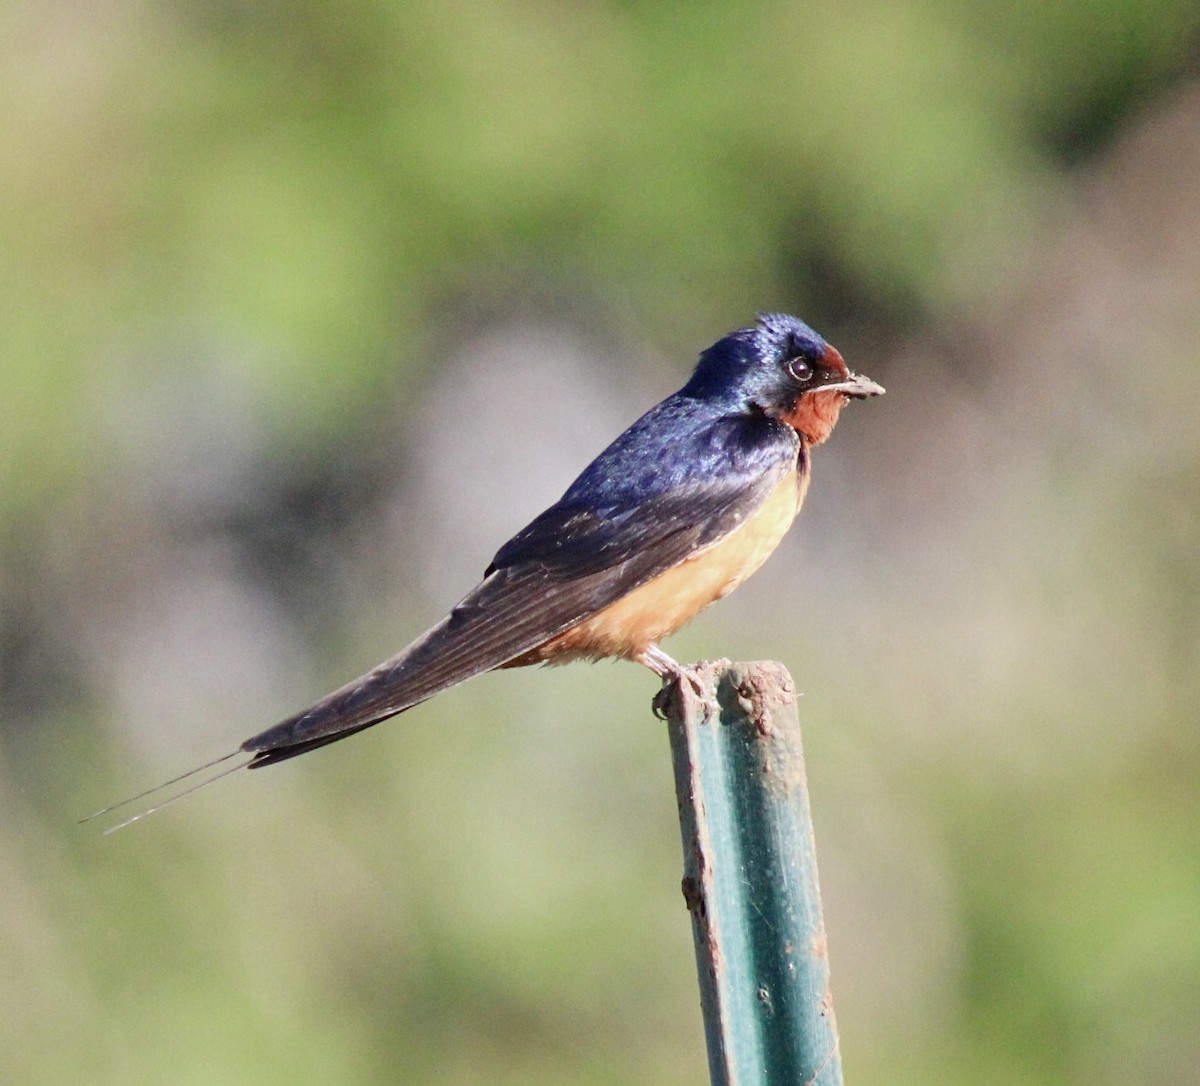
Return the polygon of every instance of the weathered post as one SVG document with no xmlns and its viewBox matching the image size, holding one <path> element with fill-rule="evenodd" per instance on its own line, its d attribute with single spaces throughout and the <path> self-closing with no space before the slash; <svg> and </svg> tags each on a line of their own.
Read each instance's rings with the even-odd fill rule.
<svg viewBox="0 0 1200 1086">
<path fill-rule="evenodd" d="M 684 853 L 683 891 L 692 919 L 711 1078 L 714 1086 L 773 1084 L 840 1086 L 842 1078 L 838 1038 L 829 985 L 829 967 L 794 683 L 783 665 L 773 662 L 739 664 L 722 661 L 699 664 L 695 671 L 710 700 L 708 707 L 686 682 L 675 686 L 666 701 Z"/>
</svg>

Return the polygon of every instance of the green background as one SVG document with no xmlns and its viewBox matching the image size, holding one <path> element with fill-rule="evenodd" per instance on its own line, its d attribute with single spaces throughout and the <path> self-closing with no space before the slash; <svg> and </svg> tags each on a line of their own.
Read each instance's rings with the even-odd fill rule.
<svg viewBox="0 0 1200 1086">
<path fill-rule="evenodd" d="M 1200 1065 L 1200 391 L 1200 7 L 1181 2 L 747 4 L 268 2 L 58 4 L 14 1 L 0 11 L 0 1080 L 15 1083 L 699 1083 L 706 1075 L 666 736 L 648 712 L 654 677 L 627 664 L 488 675 L 350 743 L 264 773 L 242 774 L 111 838 L 76 817 L 223 752 L 398 649 L 469 588 L 501 541 L 552 500 L 619 428 L 684 380 L 698 351 L 763 308 L 800 313 L 889 394 L 851 409 L 817 460 L 811 498 L 793 534 L 758 577 L 667 646 L 677 657 L 781 658 L 799 685 L 846 1075 L 858 1083 L 1195 1083 Z"/>
</svg>

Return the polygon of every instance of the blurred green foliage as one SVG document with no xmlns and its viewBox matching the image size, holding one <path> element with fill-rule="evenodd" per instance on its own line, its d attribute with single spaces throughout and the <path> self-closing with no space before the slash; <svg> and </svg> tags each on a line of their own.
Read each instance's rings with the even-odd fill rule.
<svg viewBox="0 0 1200 1086">
<path fill-rule="evenodd" d="M 619 413 L 682 377 L 691 354 L 759 309 L 793 309 L 858 355 L 892 390 L 820 463 L 804 545 L 814 555 L 679 643 L 693 653 L 781 656 L 814 692 L 807 733 L 848 1076 L 886 1082 L 1194 1082 L 1200 993 L 1197 710 L 1200 498 L 1189 395 L 1195 384 L 1195 278 L 1164 278 L 1170 252 L 1200 245 L 1187 221 L 1159 237 L 1175 192 L 1142 163 L 1122 181 L 1105 156 L 1193 78 L 1200 6 L 1179 2 L 757 4 L 320 2 L 117 3 L 76 7 L 16 0 L 0 13 L 0 576 L 0 885 L 0 1078 L 7 1082 L 698 1082 L 705 1073 L 665 737 L 647 724 L 645 676 L 609 667 L 487 679 L 300 768 L 251 775 L 109 840 L 73 826 L 73 815 L 238 741 L 401 642 L 446 599 L 406 548 L 446 549 L 421 521 L 419 426 L 429 390 L 471 378 L 484 332 L 526 322 L 568 326 L 634 360 L 603 374 Z M 1101 243 L 1050 248 L 1062 225 L 1124 198 L 1139 212 Z M 1113 269 L 1129 265 L 1150 285 L 1131 295 Z M 541 502 L 515 485 L 496 502 Z"/>
<path fill-rule="evenodd" d="M 618 305 L 671 341 L 694 330 L 697 311 L 717 330 L 790 291 L 815 252 L 834 264 L 859 296 L 897 312 L 934 310 L 984 294 L 1034 217 L 1043 186 L 1054 184 L 1052 145 L 1112 126 L 1139 94 L 1178 73 L 1200 18 L 1193 3 L 1081 2 L 1044 6 L 707 4 L 681 9 L 657 5 L 356 3 L 117 5 L 73 17 L 32 2 L 7 11 L 1 241 L 7 253 L 3 353 L 12 360 L 3 492 L 11 498 L 69 479 L 96 462 L 95 396 L 118 393 L 125 353 L 196 335 L 251 345 L 276 428 L 345 426 L 402 367 L 421 364 L 408 342 L 440 304 L 491 283 L 562 278 Z"/>
</svg>

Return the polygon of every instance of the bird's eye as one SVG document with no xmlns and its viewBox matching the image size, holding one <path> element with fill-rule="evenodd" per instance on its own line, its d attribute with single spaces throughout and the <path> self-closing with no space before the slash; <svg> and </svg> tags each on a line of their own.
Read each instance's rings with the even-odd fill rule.
<svg viewBox="0 0 1200 1086">
<path fill-rule="evenodd" d="M 787 367 L 790 374 L 797 382 L 804 383 L 810 380 L 813 375 L 813 368 L 811 364 L 802 358 L 797 358 L 788 362 Z"/>
</svg>

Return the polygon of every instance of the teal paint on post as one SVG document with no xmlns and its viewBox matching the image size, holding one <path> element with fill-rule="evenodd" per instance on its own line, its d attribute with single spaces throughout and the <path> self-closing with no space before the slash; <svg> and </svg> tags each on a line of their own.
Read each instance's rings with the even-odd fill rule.
<svg viewBox="0 0 1200 1086">
<path fill-rule="evenodd" d="M 684 852 L 684 895 L 692 917 L 711 1077 L 714 1086 L 771 1084 L 839 1086 L 843 1080 L 829 982 L 829 967 L 818 885 L 815 851 L 794 685 L 785 668 L 777 663 L 732 664 L 723 661 L 699 664 L 694 672 L 718 710 L 708 720 L 702 700 L 685 683 L 673 687 L 667 708 Z"/>
</svg>

